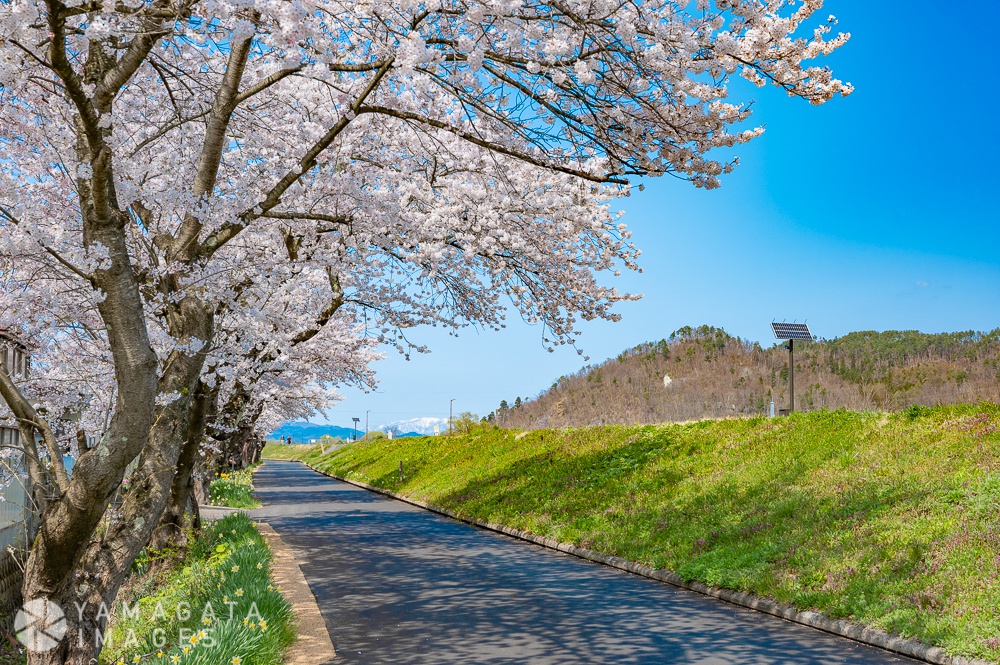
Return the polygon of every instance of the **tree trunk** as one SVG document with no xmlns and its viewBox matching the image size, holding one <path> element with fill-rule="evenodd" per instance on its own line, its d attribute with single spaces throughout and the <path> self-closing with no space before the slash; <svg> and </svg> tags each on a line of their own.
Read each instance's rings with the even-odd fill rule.
<svg viewBox="0 0 1000 665">
<path fill-rule="evenodd" d="M 199 382 L 198 390 L 195 396 L 190 410 L 187 437 L 181 452 L 171 488 L 170 496 L 163 514 L 150 542 L 152 549 L 162 549 L 171 545 L 181 549 L 187 546 L 187 537 L 184 522 L 194 491 L 194 477 L 193 473 L 205 428 L 209 391 L 203 383 Z M 194 518 L 199 518 L 195 501 Z"/>
<path fill-rule="evenodd" d="M 50 652 L 28 652 L 28 665 L 93 665 L 101 649 L 107 614 L 138 553 L 148 543 L 166 505 L 174 481 L 177 462 L 188 434 L 195 393 L 204 359 L 204 351 L 191 356 L 175 351 L 167 360 L 157 389 L 155 355 L 151 371 L 141 367 L 133 377 L 118 376 L 119 386 L 127 386 L 136 381 L 153 379 L 153 389 L 145 394 L 145 405 L 126 389 L 120 389 L 116 412 L 108 434 L 92 449 L 79 457 L 68 492 L 42 515 L 40 528 L 26 567 L 23 595 L 26 600 L 48 598 L 62 607 L 66 616 L 67 637 Z M 213 322 L 212 308 L 189 296 L 177 304 L 175 338 L 211 342 Z M 127 466 L 141 452 L 133 480 L 118 509 L 108 506 Z M 148 419 L 135 417 L 135 412 L 153 403 L 157 392 L 180 395 L 176 400 L 155 409 Z M 93 531 L 102 517 L 107 517 L 104 530 L 95 537 Z M 118 374 L 127 363 L 115 363 Z"/>
<path fill-rule="evenodd" d="M 143 307 L 136 279 L 132 271 L 124 236 L 118 220 L 101 219 L 86 225 L 85 240 L 89 246 L 98 242 L 108 250 L 108 268 L 95 273 L 95 284 L 105 295 L 98 308 L 106 326 L 118 387 L 115 414 L 105 435 L 93 449 L 83 453 L 77 461 L 66 492 L 50 504 L 41 516 L 39 527 L 26 567 L 22 593 L 26 600 L 51 599 L 68 609 L 67 618 L 74 631 L 83 634 L 89 631 L 88 620 L 76 621 L 77 613 L 72 611 L 73 601 L 93 598 L 92 585 L 87 581 L 92 571 L 84 566 L 81 555 L 105 512 L 108 502 L 120 484 L 126 467 L 146 445 L 153 422 L 155 398 L 157 391 L 157 359 L 149 343 Z M 29 664 L 62 663 L 69 651 L 67 641 L 61 647 L 46 653 L 29 652 Z M 87 664 L 97 651 L 89 649 L 86 660 L 65 660 Z"/>
</svg>

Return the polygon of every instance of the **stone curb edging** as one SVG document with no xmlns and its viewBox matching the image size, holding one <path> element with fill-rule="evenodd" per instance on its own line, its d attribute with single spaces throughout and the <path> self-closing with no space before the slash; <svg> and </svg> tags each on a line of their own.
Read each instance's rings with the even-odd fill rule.
<svg viewBox="0 0 1000 665">
<path fill-rule="evenodd" d="M 605 555 L 594 551 L 483 520 L 465 517 L 444 509 L 377 487 L 322 471 L 301 460 L 297 461 L 325 476 L 380 494 L 468 524 L 523 540 L 537 545 L 658 581 L 833 634 L 867 645 L 872 646 L 937 665 L 998 665 L 991 661 L 949 655 L 943 649 L 845 620 L 833 620 L 811 611 L 801 612 L 794 608 L 757 595 L 719 588 L 693 581 L 686 581 L 675 573 L 659 570 L 618 557 Z"/>
<path fill-rule="evenodd" d="M 258 521 L 257 528 L 267 540 L 272 552 L 272 574 L 282 593 L 292 606 L 296 624 L 297 639 L 286 650 L 284 657 L 284 665 L 325 665 L 335 662 L 336 652 L 315 597 L 290 547 L 282 541 L 278 533 L 267 523 Z"/>
<path fill-rule="evenodd" d="M 249 509 L 240 508 L 236 508 L 225 506 L 203 505 L 199 504 L 198 509 L 200 517 L 205 521 L 213 521 L 229 515 L 233 513 L 241 513 L 249 515 Z"/>
</svg>

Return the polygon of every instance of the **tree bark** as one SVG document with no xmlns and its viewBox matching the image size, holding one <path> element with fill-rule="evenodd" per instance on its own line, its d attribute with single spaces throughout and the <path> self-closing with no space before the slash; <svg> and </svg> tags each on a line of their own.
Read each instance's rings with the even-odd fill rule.
<svg viewBox="0 0 1000 665">
<path fill-rule="evenodd" d="M 157 389 L 155 355 L 151 369 L 140 365 L 133 376 L 118 376 L 120 387 L 140 382 L 135 393 L 123 388 L 109 432 L 94 449 L 82 454 L 74 470 L 69 491 L 43 514 L 39 532 L 27 564 L 23 593 L 25 599 L 48 598 L 61 606 L 66 614 L 67 635 L 60 646 L 45 653 L 28 652 L 28 665 L 90 665 L 95 662 L 102 645 L 105 617 L 131 567 L 132 560 L 148 542 L 163 511 L 174 482 L 176 466 L 188 433 L 194 399 L 205 351 L 190 356 L 176 351 L 167 359 Z M 213 310 L 189 295 L 178 304 L 173 319 L 178 329 L 172 331 L 177 339 L 197 338 L 208 343 L 212 338 Z M 141 452 L 137 468 L 119 509 L 108 507 L 127 466 Z M 179 398 L 143 418 L 137 418 L 144 406 L 153 405 L 157 391 L 167 394 L 179 394 Z M 102 534 L 94 538 L 95 528 L 103 516 L 107 518 Z M 113 351 L 128 346 L 112 344 Z M 120 314 L 112 309 L 105 318 Z M 127 358 L 115 369 L 128 366 Z M 109 335 L 117 332 L 109 325 Z"/>
<path fill-rule="evenodd" d="M 194 503 L 192 526 L 197 529 L 200 525 L 194 522 L 201 520 L 197 510 L 197 501 L 192 501 L 194 492 L 194 471 L 204 433 L 209 399 L 209 389 L 200 382 L 190 410 L 187 436 L 178 461 L 167 505 L 150 542 L 152 549 L 161 549 L 172 546 L 182 549 L 187 546 L 187 534 L 184 521 L 190 505 Z"/>
</svg>

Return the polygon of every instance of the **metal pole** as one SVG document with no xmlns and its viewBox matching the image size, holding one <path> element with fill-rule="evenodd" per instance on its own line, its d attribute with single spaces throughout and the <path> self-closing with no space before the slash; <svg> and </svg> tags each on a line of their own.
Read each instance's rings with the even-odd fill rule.
<svg viewBox="0 0 1000 665">
<path fill-rule="evenodd" d="M 449 405 L 449 435 L 453 435 L 453 405 L 454 399 L 451 399 Z"/>
<path fill-rule="evenodd" d="M 789 413 L 793 413 L 795 409 L 794 390 L 794 365 L 793 348 L 794 340 L 790 339 L 789 342 L 789 379 L 790 401 Z"/>
<path fill-rule="evenodd" d="M 370 410 L 366 410 L 366 420 L 365 435 L 367 438 L 367 436 L 369 432 L 369 418 Z"/>
</svg>

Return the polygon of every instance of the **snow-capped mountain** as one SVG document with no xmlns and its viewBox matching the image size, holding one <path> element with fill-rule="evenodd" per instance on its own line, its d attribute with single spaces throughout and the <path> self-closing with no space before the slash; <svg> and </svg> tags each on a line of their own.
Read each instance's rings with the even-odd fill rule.
<svg viewBox="0 0 1000 665">
<path fill-rule="evenodd" d="M 439 427 L 440 432 L 446 432 L 448 427 L 448 422 L 446 418 L 423 417 L 406 420 L 395 421 L 381 425 L 376 429 L 384 432 L 393 427 L 403 433 L 414 432 L 418 434 L 429 435 L 433 435 L 435 425 Z"/>
</svg>

